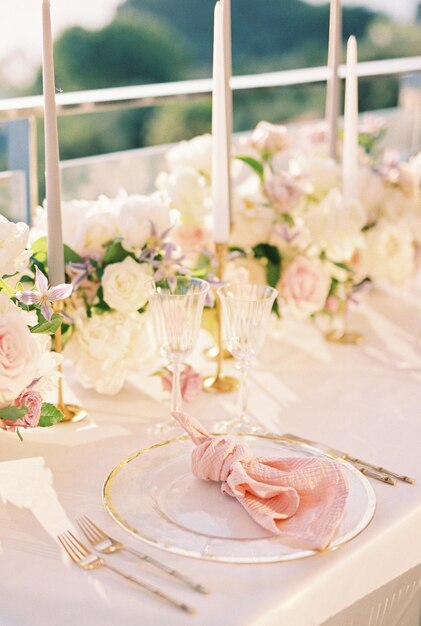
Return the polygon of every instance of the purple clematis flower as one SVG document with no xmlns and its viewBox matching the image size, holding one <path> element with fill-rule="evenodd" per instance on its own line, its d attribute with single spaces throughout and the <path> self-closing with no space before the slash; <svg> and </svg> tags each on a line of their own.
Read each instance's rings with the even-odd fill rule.
<svg viewBox="0 0 421 626">
<path fill-rule="evenodd" d="M 72 285 L 68 284 L 62 284 L 49 288 L 47 278 L 36 265 L 35 270 L 35 288 L 32 290 L 16 294 L 16 298 L 22 303 L 27 305 L 36 304 L 40 305 L 42 314 L 46 320 L 50 321 L 53 314 L 53 310 L 51 303 L 55 301 L 62 300 L 70 296 L 72 292 Z"/>
</svg>

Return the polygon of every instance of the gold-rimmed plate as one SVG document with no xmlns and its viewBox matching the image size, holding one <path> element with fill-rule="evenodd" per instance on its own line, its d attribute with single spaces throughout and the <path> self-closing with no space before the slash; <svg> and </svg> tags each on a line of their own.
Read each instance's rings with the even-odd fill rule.
<svg viewBox="0 0 421 626">
<path fill-rule="evenodd" d="M 214 561 L 237 563 L 265 563 L 294 560 L 321 554 L 316 551 L 289 546 L 255 523 L 243 508 L 234 498 L 221 493 L 220 484 L 196 479 L 191 472 L 190 459 L 193 444 L 186 435 L 136 451 L 114 467 L 106 479 L 103 488 L 103 500 L 108 513 L 122 528 L 141 540 L 160 548 L 177 554 Z M 367 527 L 374 515 L 376 504 L 375 494 L 369 482 L 360 472 L 347 462 L 340 460 L 341 464 L 349 485 L 349 495 L 345 514 L 337 533 L 328 549 L 335 549 L 357 536 Z M 294 457 L 324 456 L 323 452 L 304 444 L 289 444 L 269 435 L 239 435 L 255 455 L 266 457 Z"/>
</svg>

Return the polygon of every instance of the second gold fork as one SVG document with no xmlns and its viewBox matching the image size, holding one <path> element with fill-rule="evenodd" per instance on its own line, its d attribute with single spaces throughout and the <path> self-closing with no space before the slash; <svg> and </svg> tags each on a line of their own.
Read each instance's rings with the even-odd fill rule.
<svg viewBox="0 0 421 626">
<path fill-rule="evenodd" d="M 77 523 L 91 545 L 100 553 L 109 554 L 120 551 L 125 551 L 148 563 L 180 581 L 180 582 L 200 593 L 207 594 L 210 592 L 201 584 L 195 582 L 180 572 L 170 567 L 148 555 L 139 551 L 126 546 L 124 544 L 108 535 L 95 524 L 85 514 L 76 520 Z"/>
</svg>

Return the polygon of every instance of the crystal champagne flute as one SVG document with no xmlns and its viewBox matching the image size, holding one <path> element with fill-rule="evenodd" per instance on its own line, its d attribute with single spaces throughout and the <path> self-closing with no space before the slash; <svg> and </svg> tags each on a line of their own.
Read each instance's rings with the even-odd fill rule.
<svg viewBox="0 0 421 626">
<path fill-rule="evenodd" d="M 161 355 L 169 360 L 172 374 L 171 412 L 182 410 L 182 400 L 180 378 L 184 360 L 192 351 L 197 341 L 205 299 L 210 285 L 202 279 L 183 277 L 171 277 L 158 280 L 149 281 L 147 285 L 149 297 L 149 304 L 152 315 L 155 333 Z M 166 422 L 157 426 L 155 433 L 169 432 L 173 429 L 179 428 L 175 420 L 171 418 Z"/>
<path fill-rule="evenodd" d="M 228 349 L 236 360 L 236 365 L 241 375 L 241 381 L 239 393 L 239 415 L 233 420 L 220 423 L 216 425 L 217 430 L 239 432 L 256 432 L 262 430 L 261 426 L 253 423 L 248 414 L 248 381 L 250 362 L 262 351 L 274 302 L 277 296 L 277 290 L 265 285 L 239 283 L 220 287 L 217 291 L 222 306 L 224 334 Z"/>
</svg>

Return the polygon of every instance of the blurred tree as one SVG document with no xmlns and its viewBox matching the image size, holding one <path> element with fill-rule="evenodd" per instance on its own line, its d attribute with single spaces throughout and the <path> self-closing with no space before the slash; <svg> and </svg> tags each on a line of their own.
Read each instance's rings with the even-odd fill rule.
<svg viewBox="0 0 421 626">
<path fill-rule="evenodd" d="M 158 82 L 181 79 L 186 70 L 188 46 L 182 35 L 177 34 L 165 22 L 149 15 L 143 16 L 136 12 L 119 17 L 102 29 L 91 31 L 78 27 L 66 29 L 55 43 L 55 70 L 57 87 L 65 91 L 72 91 Z M 60 156 L 62 160 L 144 146 L 146 132 L 151 113 L 150 108 L 116 113 L 100 113 L 65 117 L 60 120 Z M 39 152 L 39 175 L 40 197 L 44 195 L 44 160 L 41 146 Z M 42 93 L 42 75 L 40 70 L 30 93 Z"/>
<path fill-rule="evenodd" d="M 300 0 L 267 0 L 260 2 L 253 0 L 232 0 L 233 62 L 235 71 L 244 71 L 250 61 L 258 61 L 266 64 L 266 70 L 278 63 L 282 55 L 300 50 L 303 44 L 310 46 L 315 50 L 321 46 L 326 56 L 327 50 L 328 22 L 329 8 L 327 4 L 319 6 L 310 5 Z M 166 19 L 189 39 L 195 54 L 194 63 L 205 67 L 208 74 L 211 63 L 212 50 L 213 12 L 215 0 L 173 0 L 127 0 L 117 9 L 120 15 L 136 10 Z M 345 40 L 351 33 L 361 38 L 376 14 L 366 9 L 344 7 L 344 36 Z"/>
</svg>

